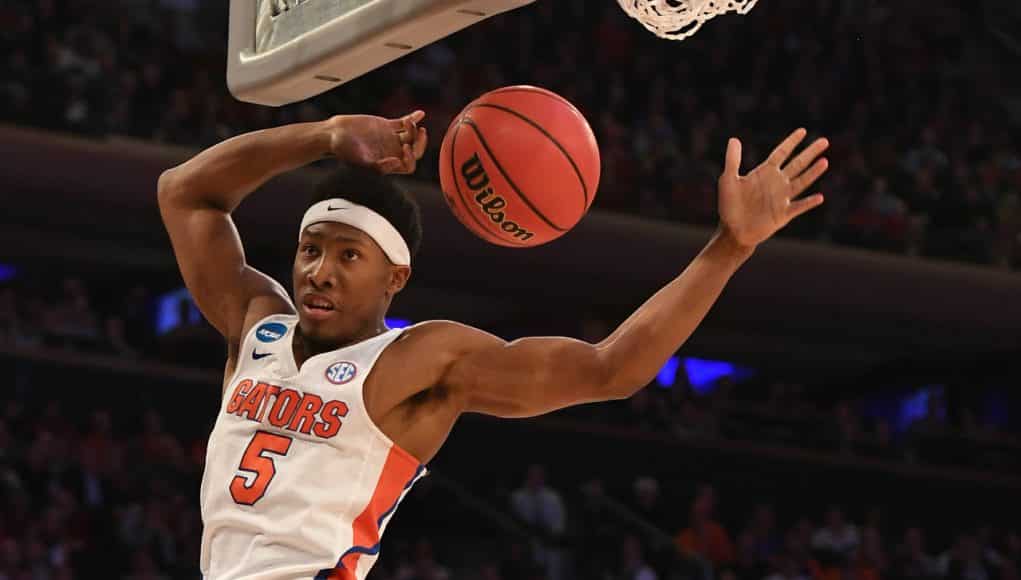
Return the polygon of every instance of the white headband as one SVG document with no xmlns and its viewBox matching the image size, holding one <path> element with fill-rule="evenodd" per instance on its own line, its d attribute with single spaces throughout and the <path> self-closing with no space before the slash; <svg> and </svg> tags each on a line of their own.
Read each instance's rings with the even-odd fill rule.
<svg viewBox="0 0 1021 580">
<path fill-rule="evenodd" d="M 410 266 L 411 260 L 410 251 L 406 242 L 393 225 L 378 213 L 367 207 L 339 198 L 335 198 L 319 202 L 311 206 L 304 215 L 299 232 L 299 238 L 306 228 L 314 223 L 329 222 L 347 224 L 362 231 L 371 237 L 394 264 Z"/>
</svg>

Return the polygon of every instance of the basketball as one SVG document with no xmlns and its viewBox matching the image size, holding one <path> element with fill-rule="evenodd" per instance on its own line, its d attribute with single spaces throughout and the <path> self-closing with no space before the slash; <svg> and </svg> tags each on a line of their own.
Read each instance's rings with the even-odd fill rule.
<svg viewBox="0 0 1021 580">
<path fill-rule="evenodd" d="M 548 90 L 529 86 L 511 86 L 491 91 L 472 102 L 453 120 L 442 142 L 440 154 L 440 182 L 447 203 L 458 220 L 479 237 L 494 244 L 512 247 L 530 247 L 546 243 L 563 235 L 579 222 L 593 202 L 600 176 L 600 155 L 594 135 L 584 116 L 567 100 Z"/>
</svg>

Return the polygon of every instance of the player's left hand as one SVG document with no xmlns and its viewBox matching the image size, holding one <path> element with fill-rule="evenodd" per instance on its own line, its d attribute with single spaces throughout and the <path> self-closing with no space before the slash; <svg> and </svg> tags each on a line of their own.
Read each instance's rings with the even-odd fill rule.
<svg viewBox="0 0 1021 580">
<path fill-rule="evenodd" d="M 827 139 L 821 137 L 790 161 L 791 154 L 807 135 L 806 129 L 798 129 L 783 141 L 771 154 L 767 160 L 746 175 L 739 175 L 742 147 L 739 139 L 731 138 L 728 144 L 725 168 L 718 182 L 718 202 L 722 231 L 742 247 L 753 248 L 767 239 L 795 218 L 823 203 L 823 195 L 818 193 L 799 199 L 802 193 L 823 175 L 828 168 L 828 161 L 824 158 L 816 160 L 830 145 Z"/>
</svg>

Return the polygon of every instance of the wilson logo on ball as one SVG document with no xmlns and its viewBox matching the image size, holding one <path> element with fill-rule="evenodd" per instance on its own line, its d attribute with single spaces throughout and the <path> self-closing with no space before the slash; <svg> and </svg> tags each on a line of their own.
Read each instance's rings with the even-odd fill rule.
<svg viewBox="0 0 1021 580">
<path fill-rule="evenodd" d="M 505 211 L 499 211 L 507 205 L 506 199 L 495 193 L 489 185 L 490 179 L 477 152 L 476 153 L 462 165 L 461 173 L 470 189 L 475 193 L 474 200 L 485 216 L 498 224 L 503 231 L 521 240 L 529 240 L 535 234 L 523 228 L 513 221 L 508 219 Z"/>
</svg>

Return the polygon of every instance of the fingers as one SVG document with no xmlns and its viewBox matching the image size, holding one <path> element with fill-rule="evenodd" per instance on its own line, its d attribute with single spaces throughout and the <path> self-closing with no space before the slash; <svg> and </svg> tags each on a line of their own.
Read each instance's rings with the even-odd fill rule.
<svg viewBox="0 0 1021 580">
<path fill-rule="evenodd" d="M 422 158 L 426 150 L 428 141 L 428 135 L 426 129 L 423 127 L 419 127 L 413 146 L 414 158 L 417 160 Z"/>
<path fill-rule="evenodd" d="M 824 201 L 824 196 L 819 193 L 807 197 L 793 201 L 789 204 L 787 212 L 788 216 L 788 220 L 792 220 L 805 213 L 821 205 Z"/>
<path fill-rule="evenodd" d="M 821 138 L 814 141 L 812 144 L 799 154 L 782 169 L 783 173 L 787 178 L 792 180 L 799 176 L 816 158 L 828 148 L 830 144 L 826 138 Z"/>
<path fill-rule="evenodd" d="M 403 173 L 412 173 L 416 170 L 417 161 L 411 144 L 404 144 L 402 148 L 402 165 Z"/>
<path fill-rule="evenodd" d="M 398 138 L 399 143 L 403 144 L 407 143 L 414 144 L 418 137 L 418 123 L 424 119 L 425 114 L 422 110 L 417 110 L 412 113 L 391 121 Z"/>
<path fill-rule="evenodd" d="M 822 158 L 815 162 L 812 167 L 800 175 L 791 182 L 791 198 L 797 197 L 822 176 L 827 170 L 829 166 L 827 158 Z"/>
<path fill-rule="evenodd" d="M 376 160 L 375 167 L 378 172 L 382 174 L 398 173 L 402 169 L 403 163 L 401 159 L 396 157 L 388 157 L 377 161 Z"/>
<path fill-rule="evenodd" d="M 387 157 L 376 162 L 375 167 L 380 173 L 389 174 L 413 174 L 417 167 L 417 160 L 412 146 L 408 144 L 404 144 L 401 148 L 401 157 Z"/>
<path fill-rule="evenodd" d="M 414 132 L 415 137 L 412 143 L 403 143 L 402 146 L 401 168 L 400 173 L 414 173 L 417 166 L 417 160 L 421 159 L 426 150 L 428 139 L 427 130 L 423 127 L 418 127 Z"/>
<path fill-rule="evenodd" d="M 416 126 L 410 115 L 401 118 L 398 122 L 400 127 L 397 130 L 397 135 L 401 145 L 413 142 L 416 134 Z"/>
<path fill-rule="evenodd" d="M 410 114 L 393 121 L 395 125 L 395 132 L 398 140 L 396 145 L 399 149 L 399 156 L 392 156 L 377 161 L 376 166 L 377 170 L 384 173 L 391 173 L 410 174 L 416 170 L 418 160 L 424 155 L 428 141 L 428 136 L 424 127 L 418 127 L 417 123 L 424 119 L 425 113 L 418 110 Z"/>
<path fill-rule="evenodd" d="M 768 159 L 768 162 L 778 167 L 782 165 L 791 155 L 795 149 L 803 140 L 807 134 L 807 130 L 803 128 L 799 128 L 790 135 L 773 150 Z"/>
<path fill-rule="evenodd" d="M 741 141 L 735 138 L 731 138 L 728 142 L 725 163 L 724 176 L 730 176 L 737 177 L 741 162 L 742 150 L 742 146 Z"/>
<path fill-rule="evenodd" d="M 420 110 L 416 110 L 410 114 L 405 116 L 405 119 L 411 120 L 412 124 L 416 125 L 422 121 L 426 115 L 424 111 Z"/>
</svg>

